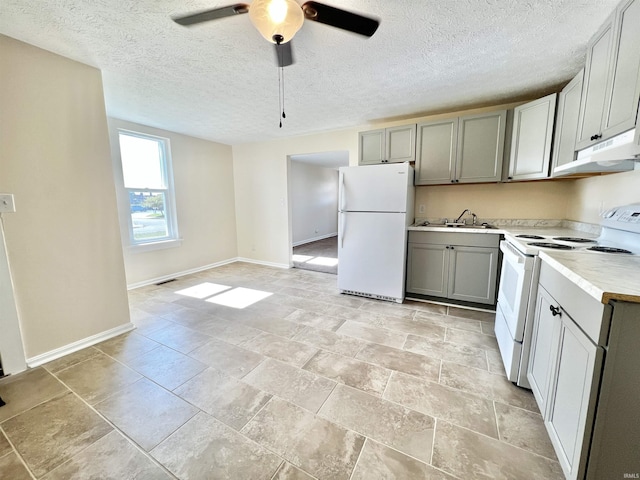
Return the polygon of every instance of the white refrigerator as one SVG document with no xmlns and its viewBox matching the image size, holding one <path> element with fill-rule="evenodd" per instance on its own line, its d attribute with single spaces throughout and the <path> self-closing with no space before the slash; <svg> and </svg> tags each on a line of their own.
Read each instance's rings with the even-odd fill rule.
<svg viewBox="0 0 640 480">
<path fill-rule="evenodd" d="M 339 292 L 402 303 L 404 297 L 407 238 L 407 227 L 413 223 L 414 187 L 414 169 L 407 163 L 398 163 L 339 168 L 338 277 Z"/>
</svg>

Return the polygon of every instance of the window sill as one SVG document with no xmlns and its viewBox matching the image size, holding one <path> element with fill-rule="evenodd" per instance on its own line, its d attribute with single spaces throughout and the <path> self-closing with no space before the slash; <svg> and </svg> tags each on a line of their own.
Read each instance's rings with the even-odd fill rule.
<svg viewBox="0 0 640 480">
<path fill-rule="evenodd" d="M 152 242 L 141 244 L 129 245 L 127 248 L 128 252 L 137 254 L 138 253 L 142 253 L 164 249 L 180 247 L 182 244 L 182 239 L 173 239 L 171 240 L 165 240 L 156 242 Z"/>
</svg>

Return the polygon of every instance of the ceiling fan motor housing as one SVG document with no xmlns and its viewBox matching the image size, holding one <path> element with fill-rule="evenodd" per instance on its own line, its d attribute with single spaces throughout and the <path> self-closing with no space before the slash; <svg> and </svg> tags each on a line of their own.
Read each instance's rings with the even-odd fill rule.
<svg viewBox="0 0 640 480">
<path fill-rule="evenodd" d="M 301 27 L 304 20 L 304 15 L 300 6 L 293 0 L 253 0 L 250 6 L 249 13 L 250 20 L 265 39 L 272 43 L 280 44 L 289 42 Z"/>
</svg>

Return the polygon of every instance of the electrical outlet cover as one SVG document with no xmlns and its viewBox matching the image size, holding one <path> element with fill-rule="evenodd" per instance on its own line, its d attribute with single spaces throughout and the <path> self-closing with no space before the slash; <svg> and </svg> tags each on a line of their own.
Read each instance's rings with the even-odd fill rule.
<svg viewBox="0 0 640 480">
<path fill-rule="evenodd" d="M 0 213 L 13 213 L 16 211 L 15 208 L 14 198 L 13 194 L 0 194 Z"/>
</svg>

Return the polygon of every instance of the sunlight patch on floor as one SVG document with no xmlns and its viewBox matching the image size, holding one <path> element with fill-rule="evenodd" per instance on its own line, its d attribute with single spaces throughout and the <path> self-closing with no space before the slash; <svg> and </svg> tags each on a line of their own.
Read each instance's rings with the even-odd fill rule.
<svg viewBox="0 0 640 480">
<path fill-rule="evenodd" d="M 232 287 L 224 285 L 214 284 L 215 283 L 204 282 L 204 283 L 174 292 L 177 294 L 199 299 L 203 299 L 232 288 Z"/>
<path fill-rule="evenodd" d="M 241 309 L 253 304 L 274 294 L 273 293 L 262 291 L 239 287 L 238 287 L 207 299 L 207 302 Z"/>
<path fill-rule="evenodd" d="M 174 292 L 177 294 L 203 300 L 207 302 L 239 309 L 252 305 L 274 294 L 269 292 L 240 287 L 234 287 L 206 282 L 200 284 Z"/>
</svg>

